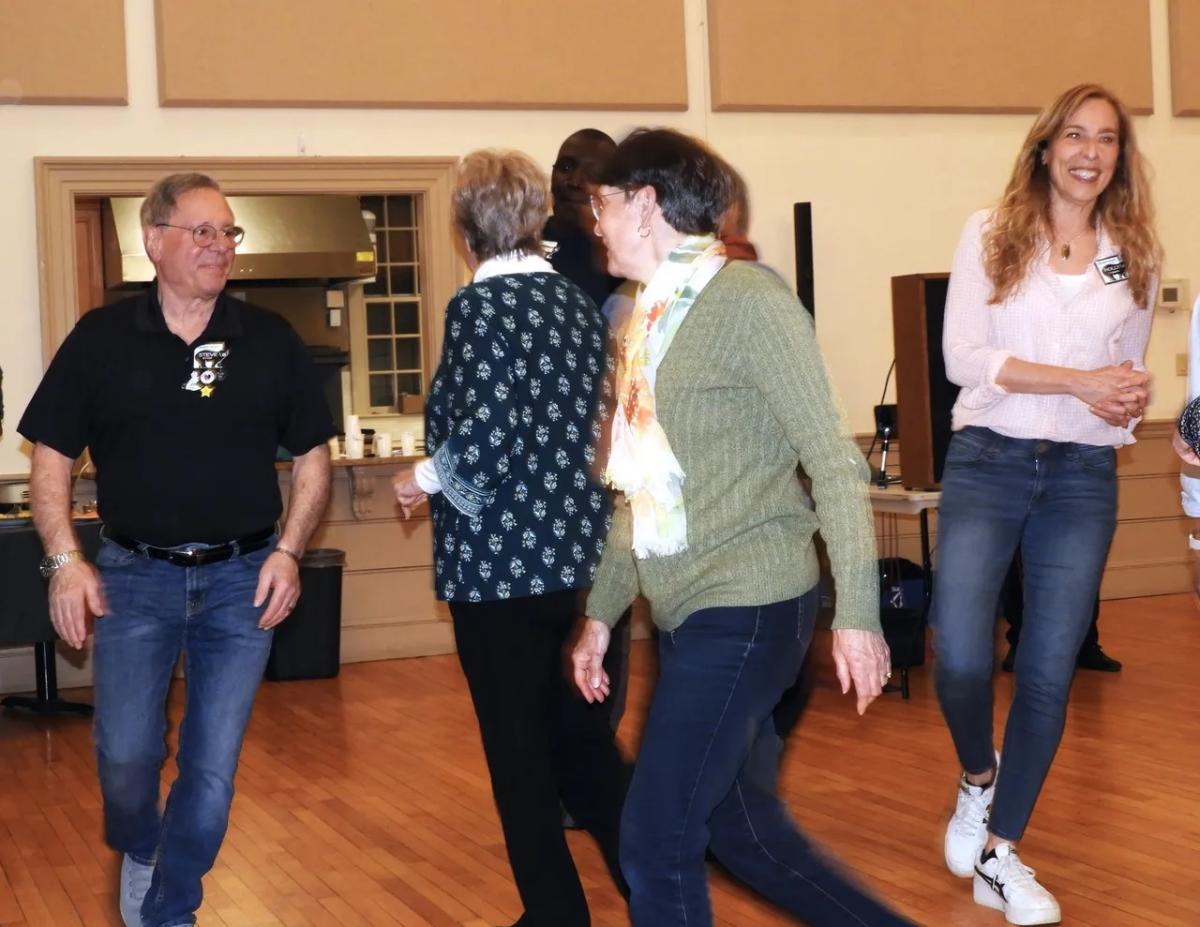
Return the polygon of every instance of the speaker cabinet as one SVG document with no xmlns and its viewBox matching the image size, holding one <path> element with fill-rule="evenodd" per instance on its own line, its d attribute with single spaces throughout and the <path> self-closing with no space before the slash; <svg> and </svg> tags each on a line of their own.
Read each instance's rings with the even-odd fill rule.
<svg viewBox="0 0 1200 927">
<path fill-rule="evenodd" d="M 800 300 L 815 320 L 815 284 L 813 242 L 813 220 L 811 203 L 807 202 L 794 203 L 793 211 L 797 293 Z"/>
<path fill-rule="evenodd" d="M 944 312 L 949 274 L 914 274 L 892 277 L 892 287 L 896 390 L 901 448 L 901 480 L 905 489 L 930 490 L 939 487 L 946 452 L 951 435 L 951 411 L 960 388 L 947 380 L 942 349 Z"/>
</svg>

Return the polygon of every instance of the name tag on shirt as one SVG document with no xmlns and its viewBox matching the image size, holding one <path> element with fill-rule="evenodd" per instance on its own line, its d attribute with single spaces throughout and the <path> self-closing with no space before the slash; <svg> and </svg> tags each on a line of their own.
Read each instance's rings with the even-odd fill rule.
<svg viewBox="0 0 1200 927">
<path fill-rule="evenodd" d="M 1106 285 L 1111 285 L 1128 279 L 1127 267 L 1120 253 L 1097 259 L 1094 263 Z"/>
</svg>

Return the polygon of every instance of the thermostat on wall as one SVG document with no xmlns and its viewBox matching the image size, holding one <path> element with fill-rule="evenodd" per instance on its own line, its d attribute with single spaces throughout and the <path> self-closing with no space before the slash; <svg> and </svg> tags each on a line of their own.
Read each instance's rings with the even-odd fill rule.
<svg viewBox="0 0 1200 927">
<path fill-rule="evenodd" d="M 1169 313 L 1173 313 L 1187 306 L 1188 300 L 1186 279 L 1175 278 L 1177 279 L 1165 279 L 1160 282 L 1156 308 Z"/>
</svg>

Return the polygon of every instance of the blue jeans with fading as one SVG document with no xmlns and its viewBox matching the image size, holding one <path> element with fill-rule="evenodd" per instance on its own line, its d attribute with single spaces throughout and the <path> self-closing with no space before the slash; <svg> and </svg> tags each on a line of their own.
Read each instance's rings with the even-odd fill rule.
<svg viewBox="0 0 1200 927">
<path fill-rule="evenodd" d="M 221 563 L 182 568 L 161 560 L 148 559 L 105 540 L 97 558 L 108 601 L 108 614 L 96 620 L 94 652 L 95 719 L 94 734 L 103 802 L 106 840 L 113 849 L 155 866 L 151 886 L 142 908 L 143 927 L 193 925 L 202 897 L 201 880 L 214 863 L 227 828 L 235 772 L 254 697 L 268 656 L 273 633 L 256 627 L 262 610 L 252 606 L 259 570 L 274 545 Z M 186 707 L 179 734 L 178 774 L 160 815 L 160 773 L 166 754 L 166 702 L 172 671 L 181 653 L 184 660 Z"/>
<path fill-rule="evenodd" d="M 771 713 L 785 689 L 794 682 L 813 634 L 818 593 L 814 589 L 802 597 L 763 606 L 712 608 L 693 612 L 677 630 L 659 634 L 660 673 L 621 821 L 620 860 L 631 890 L 630 910 L 633 927 L 711 927 L 713 919 L 705 868 L 706 848 L 740 880 L 810 925 L 901 925 L 909 923 L 869 896 L 805 838 L 776 793 L 780 742 Z"/>
<path fill-rule="evenodd" d="M 1024 561 L 1024 624 L 1015 666 L 1015 692 L 1005 728 L 1000 769 L 989 822 L 991 834 L 1011 841 L 1021 839 L 1061 740 L 1077 654 L 1091 622 L 1094 604 L 1116 521 L 1115 451 L 1110 447 L 1010 438 L 982 427 L 967 427 L 954 434 L 947 453 L 938 521 L 938 551 L 931 616 L 935 632 L 935 679 L 938 698 L 964 771 L 984 773 L 994 765 L 993 726 L 994 629 L 1000 588 L 1018 545 Z"/>
</svg>

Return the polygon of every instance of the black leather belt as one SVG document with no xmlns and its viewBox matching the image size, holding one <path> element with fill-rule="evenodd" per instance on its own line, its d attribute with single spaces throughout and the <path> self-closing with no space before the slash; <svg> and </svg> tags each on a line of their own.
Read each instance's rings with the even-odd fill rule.
<svg viewBox="0 0 1200 927">
<path fill-rule="evenodd" d="M 220 545 L 174 548 L 168 548 L 152 546 L 124 536 L 111 533 L 106 527 L 102 533 L 103 537 L 130 551 L 151 559 L 164 560 L 176 566 L 191 567 L 220 562 L 259 550 L 267 546 L 277 530 L 272 526 L 263 530 Z"/>
</svg>

